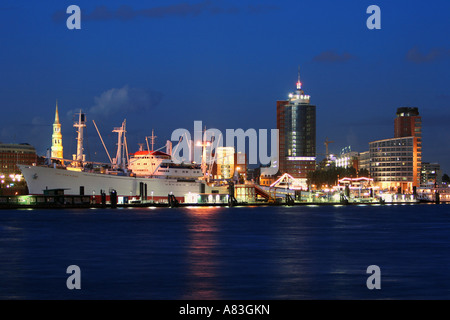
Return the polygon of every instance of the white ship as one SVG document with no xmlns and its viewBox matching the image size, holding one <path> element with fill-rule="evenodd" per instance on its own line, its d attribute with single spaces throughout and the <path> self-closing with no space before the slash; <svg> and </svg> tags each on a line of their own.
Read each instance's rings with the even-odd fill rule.
<svg viewBox="0 0 450 320">
<path fill-rule="evenodd" d="M 77 148 L 77 154 L 71 160 L 49 157 L 47 165 L 18 165 L 26 181 L 30 195 L 40 195 L 45 194 L 47 190 L 63 189 L 65 195 L 83 195 L 94 196 L 96 201 L 100 202 L 103 193 L 108 202 L 110 194 L 115 193 L 120 201 L 144 201 L 167 202 L 170 194 L 180 202 L 184 202 L 185 197 L 189 194 L 209 193 L 212 189 L 203 178 L 204 174 L 201 164 L 189 163 L 178 164 L 171 160 L 171 146 L 166 148 L 169 152 L 153 151 L 154 138 L 152 141 L 152 151 L 148 146 L 147 138 L 147 150 L 143 150 L 142 145 L 136 153 L 128 155 L 125 134 L 125 120 L 120 127 L 112 131 L 118 133 L 117 156 L 112 160 L 105 146 L 110 162 L 109 164 L 86 162 L 83 152 L 83 130 L 86 118 L 80 111 L 78 121 L 73 125 L 78 129 Z M 54 124 L 54 131 L 60 135 L 56 139 L 53 138 L 53 143 L 61 143 L 60 126 L 56 128 Z M 55 122 L 59 123 L 58 113 L 56 109 Z M 58 155 L 62 155 L 62 145 Z M 103 140 L 99 132 L 100 139 L 105 147 Z"/>
</svg>

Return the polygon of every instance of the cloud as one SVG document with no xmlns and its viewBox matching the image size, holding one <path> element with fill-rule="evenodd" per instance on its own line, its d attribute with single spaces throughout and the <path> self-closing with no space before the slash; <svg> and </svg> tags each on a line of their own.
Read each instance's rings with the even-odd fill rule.
<svg viewBox="0 0 450 320">
<path fill-rule="evenodd" d="M 216 5 L 210 0 L 206 0 L 195 4 L 184 2 L 171 5 L 146 8 L 142 9 L 135 9 L 130 6 L 126 5 L 121 6 L 115 10 L 111 9 L 106 6 L 97 6 L 91 13 L 85 13 L 81 7 L 82 21 L 89 21 L 122 20 L 122 21 L 131 20 L 137 18 L 142 18 L 153 19 L 169 17 L 176 17 L 197 16 L 204 13 L 209 14 L 234 14 L 242 12 L 252 14 L 256 14 L 276 10 L 279 8 L 273 5 L 250 5 L 246 7 L 221 7 Z M 52 19 L 56 22 L 64 21 L 68 16 L 65 11 L 58 11 L 53 14 Z"/>
<path fill-rule="evenodd" d="M 94 98 L 95 104 L 88 110 L 88 114 L 99 115 L 106 117 L 113 114 L 134 113 L 146 112 L 156 107 L 161 101 L 163 96 L 161 92 L 154 91 L 149 89 L 137 88 L 131 88 L 126 84 L 123 88 L 112 88 L 102 93 L 101 95 Z"/>
<path fill-rule="evenodd" d="M 44 117 L 38 116 L 36 116 L 32 119 L 31 124 L 31 125 L 36 126 L 48 126 L 48 120 L 43 118 Z"/>
<path fill-rule="evenodd" d="M 142 88 L 132 88 L 127 85 L 121 88 L 113 88 L 103 92 L 98 96 L 94 98 L 94 105 L 86 110 L 87 114 L 100 116 L 103 117 L 108 117 L 112 115 L 137 114 L 147 112 L 157 107 L 162 100 L 163 94 L 160 92 Z M 73 110 L 69 110 L 66 115 L 70 118 L 80 110 L 78 108 Z"/>
<path fill-rule="evenodd" d="M 357 59 L 355 58 L 357 57 L 346 52 L 342 54 L 337 53 L 333 51 L 324 51 L 318 55 L 313 58 L 313 61 L 319 62 L 332 63 L 339 63 L 348 61 Z"/>
<path fill-rule="evenodd" d="M 406 60 L 417 64 L 431 62 L 447 58 L 450 58 L 450 49 L 440 48 L 432 48 L 429 52 L 425 54 L 421 52 L 417 46 L 409 50 L 406 54 Z"/>
</svg>

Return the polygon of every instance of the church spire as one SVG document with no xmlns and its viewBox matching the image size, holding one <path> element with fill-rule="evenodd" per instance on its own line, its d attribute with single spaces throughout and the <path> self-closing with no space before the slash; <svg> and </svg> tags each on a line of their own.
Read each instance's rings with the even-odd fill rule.
<svg viewBox="0 0 450 320">
<path fill-rule="evenodd" d="M 55 115 L 55 119 L 54 124 L 60 124 L 59 120 L 58 105 L 57 99 L 56 101 L 56 106 Z"/>
<path fill-rule="evenodd" d="M 62 159 L 63 157 L 62 135 L 61 130 L 61 125 L 59 120 L 58 105 L 57 101 L 56 100 L 55 120 L 53 126 L 52 140 L 51 153 L 51 157 L 54 158 L 58 158 Z"/>
</svg>

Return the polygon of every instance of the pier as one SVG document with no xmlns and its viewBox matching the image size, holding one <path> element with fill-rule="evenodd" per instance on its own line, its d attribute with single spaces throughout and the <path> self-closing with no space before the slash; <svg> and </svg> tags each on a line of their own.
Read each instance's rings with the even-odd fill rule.
<svg viewBox="0 0 450 320">
<path fill-rule="evenodd" d="M 190 201 L 179 201 L 172 195 L 168 193 L 167 200 L 154 201 L 150 199 L 129 199 L 118 201 L 120 197 L 110 195 L 108 198 L 104 197 L 99 201 L 99 197 L 84 195 L 65 195 L 63 190 L 54 190 L 43 195 L 22 195 L 0 196 L 0 209 L 54 209 L 77 208 L 124 208 L 167 207 L 208 207 L 212 206 L 229 207 L 246 206 L 250 207 L 267 206 L 305 206 L 312 205 L 325 206 L 348 205 L 379 205 L 402 204 L 419 204 L 423 203 L 440 204 L 450 203 L 449 195 L 430 197 L 425 199 L 408 194 L 390 194 L 383 197 L 353 197 L 343 194 L 320 191 L 312 192 L 285 189 L 275 190 L 265 190 L 259 185 L 235 185 L 231 190 L 230 194 L 206 194 L 186 195 L 185 200 L 197 198 L 196 202 Z"/>
</svg>

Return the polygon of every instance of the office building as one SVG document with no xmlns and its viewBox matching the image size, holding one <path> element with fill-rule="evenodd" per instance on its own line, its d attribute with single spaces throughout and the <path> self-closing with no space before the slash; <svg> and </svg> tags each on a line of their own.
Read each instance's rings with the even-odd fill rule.
<svg viewBox="0 0 450 320">
<path fill-rule="evenodd" d="M 247 158 L 245 153 L 239 152 L 236 153 L 234 147 L 217 147 L 215 154 L 211 157 L 216 160 L 214 162 L 213 160 L 211 172 L 213 179 L 230 179 L 239 178 L 245 180 L 247 179 Z"/>
<path fill-rule="evenodd" d="M 394 121 L 394 137 L 397 138 L 403 137 L 414 136 L 420 139 L 421 137 L 421 127 L 422 129 L 421 121 L 421 117 L 417 107 L 401 107 L 397 109 L 396 117 Z M 421 141 L 419 139 L 419 144 Z"/>
<path fill-rule="evenodd" d="M 359 154 L 359 171 L 364 170 L 368 170 L 366 171 L 370 172 L 370 152 L 368 151 L 364 151 Z"/>
<path fill-rule="evenodd" d="M 407 192 L 413 192 L 415 187 L 419 187 L 420 162 L 417 155 L 417 138 L 413 136 L 406 137 L 386 139 L 375 141 L 369 143 L 370 163 L 370 174 L 376 184 L 383 190 Z"/>
<path fill-rule="evenodd" d="M 405 192 L 414 192 L 414 189 L 420 186 L 422 161 L 422 129 L 421 118 L 417 107 L 401 107 L 397 109 L 395 121 L 394 122 L 394 138 L 375 141 L 369 143 L 370 165 L 370 173 L 375 183 L 382 189 Z"/>
<path fill-rule="evenodd" d="M 295 92 L 289 94 L 288 100 L 277 101 L 277 128 L 279 131 L 279 174 L 289 173 L 293 177 L 297 179 L 302 179 L 306 184 L 306 180 L 308 172 L 314 171 L 316 164 L 316 106 L 310 103 L 310 96 L 305 94 L 302 88 L 299 74 Z"/>
<path fill-rule="evenodd" d="M 394 137 L 397 138 L 404 137 L 413 136 L 417 138 L 417 165 L 418 167 L 416 180 L 420 182 L 420 172 L 422 156 L 422 128 L 421 117 L 417 107 L 401 107 L 397 109 L 396 117 L 394 121 Z"/>
<path fill-rule="evenodd" d="M 436 163 L 422 162 L 421 172 L 420 177 L 420 187 L 439 187 L 442 183 L 442 172 L 440 166 L 440 164 Z"/>
<path fill-rule="evenodd" d="M 354 151 L 348 151 L 344 153 L 342 153 L 334 159 L 335 165 L 335 167 L 347 168 L 351 168 L 352 166 L 357 172 L 359 169 L 359 153 Z"/>
<path fill-rule="evenodd" d="M 36 151 L 34 147 L 25 143 L 20 144 L 0 144 L 0 176 L 8 176 L 11 174 L 22 174 L 16 164 L 25 164 L 30 165 L 37 162 L 37 156 Z"/>
</svg>

